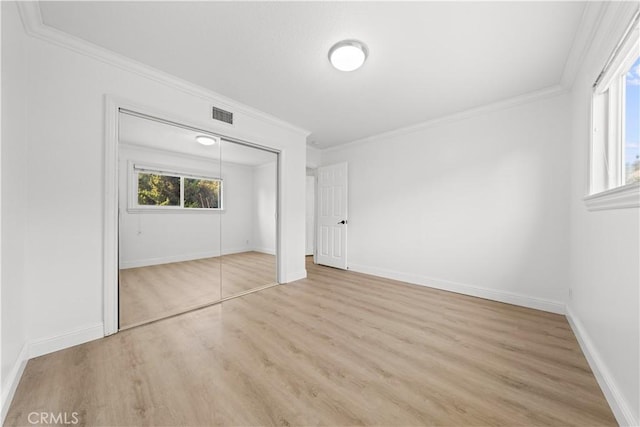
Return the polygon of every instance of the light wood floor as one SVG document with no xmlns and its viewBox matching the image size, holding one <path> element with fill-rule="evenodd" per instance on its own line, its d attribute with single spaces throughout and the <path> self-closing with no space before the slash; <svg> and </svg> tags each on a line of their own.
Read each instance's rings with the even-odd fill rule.
<svg viewBox="0 0 640 427">
<path fill-rule="evenodd" d="M 218 301 L 223 298 L 242 293 L 254 288 L 276 282 L 276 260 L 275 256 L 257 252 L 244 252 L 225 256 L 120 270 L 119 275 L 119 299 L 120 327 L 125 328 L 151 320 L 187 311 L 195 307 Z"/>
<path fill-rule="evenodd" d="M 592 426 L 615 425 L 615 421 L 564 316 L 308 264 L 309 279 L 264 290 L 203 309 L 31 360 L 26 369 L 5 422 L 7 426 L 26 425 L 29 411 L 77 411 L 83 425 L 440 425 L 445 426 L 516 425 Z"/>
</svg>

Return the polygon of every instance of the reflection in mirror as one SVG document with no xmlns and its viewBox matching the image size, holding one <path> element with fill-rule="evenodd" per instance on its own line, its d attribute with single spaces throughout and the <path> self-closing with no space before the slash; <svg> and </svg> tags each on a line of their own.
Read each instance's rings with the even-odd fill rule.
<svg viewBox="0 0 640 427">
<path fill-rule="evenodd" d="M 277 190 L 277 154 L 252 147 L 223 140 L 221 144 L 221 166 L 225 184 L 224 195 L 225 199 L 224 210 L 221 216 L 222 242 L 223 255 L 221 268 L 222 294 L 223 298 L 244 293 L 253 289 L 276 283 L 276 240 L 277 228 L 276 224 Z"/>
<path fill-rule="evenodd" d="M 121 111 L 119 122 L 119 317 L 120 330 L 212 304 L 226 298 L 277 283 L 276 241 L 277 183 L 277 154 L 250 146 L 232 142 L 185 127 Z"/>
<path fill-rule="evenodd" d="M 119 119 L 119 318 L 121 329 L 173 315 L 215 302 L 221 299 L 220 261 L 222 253 L 221 216 L 226 189 L 221 174 L 219 142 L 206 146 L 196 142 L 198 133 L 178 127 L 121 113 Z"/>
</svg>

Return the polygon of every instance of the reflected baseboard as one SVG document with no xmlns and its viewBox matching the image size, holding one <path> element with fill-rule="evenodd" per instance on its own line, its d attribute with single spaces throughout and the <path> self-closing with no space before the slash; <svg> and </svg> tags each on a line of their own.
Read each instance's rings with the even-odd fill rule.
<svg viewBox="0 0 640 427">
<path fill-rule="evenodd" d="M 280 284 L 274 282 L 269 284 L 250 289 L 250 290 L 224 297 L 216 301 L 196 305 L 181 309 L 150 319 L 124 326 L 119 328 L 119 331 L 124 331 L 154 323 L 172 318 L 195 311 L 207 308 L 219 304 L 223 302 L 267 289 L 278 285 Z"/>
<path fill-rule="evenodd" d="M 217 258 L 222 256 L 255 251 L 267 253 L 271 255 L 275 255 L 275 253 L 269 253 L 260 249 L 246 248 L 238 248 L 234 249 L 226 249 L 221 252 L 219 251 L 209 251 L 160 257 L 140 259 L 136 260 L 120 261 L 119 266 L 119 270 L 152 266 L 166 264 L 212 258 Z"/>
</svg>

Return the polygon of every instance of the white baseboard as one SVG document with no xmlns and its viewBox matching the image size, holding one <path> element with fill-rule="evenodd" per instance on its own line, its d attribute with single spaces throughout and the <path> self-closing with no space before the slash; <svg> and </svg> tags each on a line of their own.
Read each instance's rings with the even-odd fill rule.
<svg viewBox="0 0 640 427">
<path fill-rule="evenodd" d="M 307 273 L 306 269 L 300 271 L 287 274 L 287 277 L 285 277 L 283 282 L 281 283 L 288 283 L 307 278 Z"/>
<path fill-rule="evenodd" d="M 253 251 L 262 253 L 270 255 L 276 255 L 276 252 L 274 248 L 253 248 Z"/>
<path fill-rule="evenodd" d="M 349 264 L 349 270 L 362 273 L 429 287 L 462 294 L 486 299 L 540 310 L 560 314 L 565 314 L 565 303 L 532 297 L 506 291 L 492 289 L 422 276 L 404 273 L 383 269 L 361 265 Z"/>
<path fill-rule="evenodd" d="M 218 251 L 211 251 L 196 253 L 184 254 L 168 256 L 164 257 L 150 258 L 135 260 L 120 261 L 119 268 L 123 269 L 143 267 L 163 264 L 188 261 L 201 259 L 218 257 L 222 255 L 227 255 L 245 252 L 254 250 L 250 248 L 232 248 L 222 250 L 222 252 Z"/>
<path fill-rule="evenodd" d="M 6 379 L 3 378 L 1 402 L 0 425 L 3 425 L 10 406 L 21 378 L 28 360 L 29 348 L 28 343 L 25 343 L 22 348 L 13 366 Z"/>
<path fill-rule="evenodd" d="M 90 341 L 104 337 L 104 328 L 102 322 L 88 327 L 78 329 L 52 337 L 43 339 L 29 341 L 25 343 L 13 367 L 9 373 L 7 379 L 3 381 L 1 401 L 0 426 L 3 424 L 17 388 L 27 363 L 29 359 L 33 358 L 67 348 Z"/>
<path fill-rule="evenodd" d="M 64 349 L 87 342 L 104 337 L 104 329 L 103 322 L 90 326 L 77 329 L 52 337 L 42 339 L 34 340 L 29 343 L 29 358 L 33 358 Z"/>
<path fill-rule="evenodd" d="M 578 319 L 571 308 L 568 304 L 566 307 L 566 316 L 571 327 L 603 393 L 617 421 L 620 426 L 638 426 L 640 420 L 636 420 L 626 400 L 620 391 L 615 381 L 609 371 L 579 318 Z"/>
</svg>

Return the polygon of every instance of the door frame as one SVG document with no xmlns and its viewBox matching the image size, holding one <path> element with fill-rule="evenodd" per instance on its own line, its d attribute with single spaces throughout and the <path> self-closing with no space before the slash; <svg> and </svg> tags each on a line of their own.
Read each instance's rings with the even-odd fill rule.
<svg viewBox="0 0 640 427">
<path fill-rule="evenodd" d="M 317 226 L 316 222 L 317 210 L 317 197 L 316 190 L 317 180 L 315 174 L 313 175 L 306 175 L 306 179 L 305 186 L 310 179 L 314 180 L 313 181 L 313 207 L 312 211 L 313 216 L 312 233 L 312 241 L 311 254 L 307 254 L 307 243 L 305 240 L 305 256 L 313 256 L 315 263 L 316 245 L 316 231 Z M 306 228 L 306 216 L 307 212 L 305 210 L 305 237 L 308 232 Z M 307 201 L 305 198 L 305 204 Z"/>
<path fill-rule="evenodd" d="M 104 337 L 119 332 L 119 291 L 118 287 L 119 259 L 119 118 L 121 109 L 164 121 L 168 124 L 180 125 L 201 132 L 215 135 L 226 141 L 260 149 L 277 154 L 276 169 L 276 282 L 282 284 L 285 270 L 285 261 L 282 256 L 281 246 L 283 229 L 282 224 L 281 206 L 282 202 L 281 192 L 282 174 L 281 161 L 282 151 L 274 148 L 230 136 L 212 126 L 204 126 L 170 113 L 136 103 L 125 99 L 110 95 L 105 95 L 105 132 L 104 155 L 103 251 L 103 313 Z"/>
</svg>

